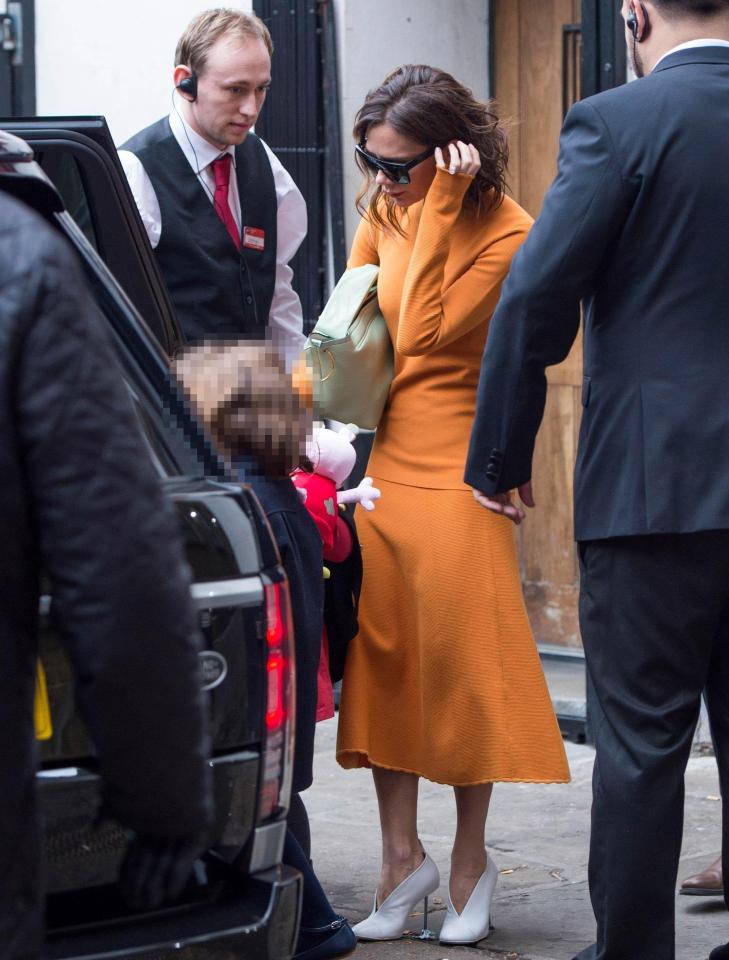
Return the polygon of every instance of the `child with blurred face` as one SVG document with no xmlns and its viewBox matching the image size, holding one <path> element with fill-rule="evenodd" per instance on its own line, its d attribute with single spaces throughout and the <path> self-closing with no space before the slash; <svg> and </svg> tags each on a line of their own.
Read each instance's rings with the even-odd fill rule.
<svg viewBox="0 0 729 960">
<path fill-rule="evenodd" d="M 212 434 L 222 452 L 234 463 L 242 459 L 258 461 L 261 473 L 269 478 L 285 478 L 305 458 L 305 445 L 312 428 L 312 414 L 307 398 L 295 389 L 278 356 L 267 343 L 215 341 L 205 343 L 186 352 L 175 362 L 175 372 L 184 385 L 198 413 Z"/>
<path fill-rule="evenodd" d="M 175 362 L 175 370 L 200 416 L 236 472 L 253 489 L 266 514 L 280 552 L 281 561 L 287 575 L 294 623 L 296 658 L 296 737 L 291 804 L 283 860 L 304 874 L 302 921 L 296 955 L 315 952 L 319 960 L 328 960 L 353 951 L 356 940 L 345 919 L 335 914 L 311 867 L 308 817 L 299 793 L 311 785 L 317 701 L 317 683 L 323 626 L 322 538 L 289 475 L 300 464 L 306 469 L 305 443 L 312 430 L 312 412 L 305 385 L 299 390 L 268 343 L 215 341 L 190 349 Z"/>
</svg>

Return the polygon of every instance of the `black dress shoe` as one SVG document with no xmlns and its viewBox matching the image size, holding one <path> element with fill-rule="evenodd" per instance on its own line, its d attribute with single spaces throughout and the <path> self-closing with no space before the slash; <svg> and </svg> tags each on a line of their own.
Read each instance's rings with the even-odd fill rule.
<svg viewBox="0 0 729 960">
<path fill-rule="evenodd" d="M 334 922 L 323 927 L 313 928 L 300 927 L 296 953 L 293 960 L 330 960 L 347 956 L 353 952 L 357 945 L 357 940 L 347 920 L 339 916 Z"/>
<path fill-rule="evenodd" d="M 729 960 L 729 943 L 714 949 L 709 956 L 709 960 Z"/>
</svg>

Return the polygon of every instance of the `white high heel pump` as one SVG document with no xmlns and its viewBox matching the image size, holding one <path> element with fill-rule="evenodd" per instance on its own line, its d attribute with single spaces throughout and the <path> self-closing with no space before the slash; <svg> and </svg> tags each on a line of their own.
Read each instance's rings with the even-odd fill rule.
<svg viewBox="0 0 729 960">
<path fill-rule="evenodd" d="M 477 882 L 462 912 L 458 914 L 453 905 L 449 895 L 447 912 L 440 933 L 440 943 L 463 944 L 475 943 L 489 936 L 490 928 L 491 902 L 498 877 L 498 870 L 492 858 L 489 856 L 486 869 Z"/>
<path fill-rule="evenodd" d="M 438 889 L 440 879 L 437 867 L 433 860 L 425 852 L 423 862 L 394 889 L 378 908 L 376 898 L 370 915 L 352 928 L 358 939 L 367 940 L 387 940 L 400 938 L 409 924 L 409 918 L 415 907 L 421 899 L 425 900 L 423 930 L 425 936 L 427 924 L 427 898 Z"/>
</svg>

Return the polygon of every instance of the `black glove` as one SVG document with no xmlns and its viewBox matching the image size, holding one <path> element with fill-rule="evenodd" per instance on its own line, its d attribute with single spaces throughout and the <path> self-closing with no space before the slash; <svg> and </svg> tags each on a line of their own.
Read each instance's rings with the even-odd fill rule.
<svg viewBox="0 0 729 960">
<path fill-rule="evenodd" d="M 131 840 L 121 867 L 119 881 L 122 894 L 128 906 L 135 911 L 153 910 L 164 902 L 178 898 L 191 875 L 194 861 L 203 849 L 198 841 L 142 836 L 136 835 Z"/>
</svg>

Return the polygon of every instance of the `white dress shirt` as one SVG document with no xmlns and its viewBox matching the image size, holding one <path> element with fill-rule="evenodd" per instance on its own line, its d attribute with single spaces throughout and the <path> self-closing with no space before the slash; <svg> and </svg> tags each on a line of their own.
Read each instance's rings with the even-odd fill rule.
<svg viewBox="0 0 729 960">
<path fill-rule="evenodd" d="M 661 56 L 654 66 L 654 70 L 665 58 L 678 51 L 708 46 L 718 46 L 729 47 L 729 41 L 718 39 L 695 39 L 697 40 L 687 41 L 674 47 Z"/>
<path fill-rule="evenodd" d="M 307 214 L 305 200 L 291 177 L 268 146 L 261 140 L 269 158 L 274 179 L 277 202 L 277 240 L 275 284 L 269 319 L 269 333 L 272 343 L 285 360 L 288 368 L 296 361 L 304 344 L 302 311 L 299 298 L 292 287 L 293 272 L 289 264 L 307 233 Z M 129 151 L 119 150 L 119 157 L 128 180 L 152 247 L 156 247 L 160 241 L 162 226 L 159 202 L 149 177 L 138 157 Z M 220 150 L 201 137 L 185 122 L 175 109 L 168 115 L 172 133 L 213 204 L 215 181 L 210 163 L 222 154 Z M 229 205 L 240 233 L 242 225 L 241 206 L 236 176 L 230 176 Z M 235 148 L 231 145 L 224 152 L 230 153 L 235 166 Z"/>
</svg>

